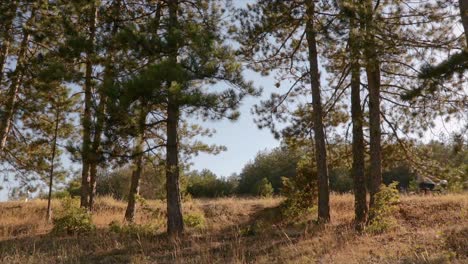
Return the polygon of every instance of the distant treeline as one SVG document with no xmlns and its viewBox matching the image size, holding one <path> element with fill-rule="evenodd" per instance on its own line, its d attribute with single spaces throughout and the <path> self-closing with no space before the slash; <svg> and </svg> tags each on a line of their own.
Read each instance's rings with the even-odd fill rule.
<svg viewBox="0 0 468 264">
<path fill-rule="evenodd" d="M 184 195 L 196 198 L 210 198 L 230 196 L 261 196 L 280 195 L 283 187 L 283 177 L 288 178 L 297 177 L 297 165 L 306 153 L 300 150 L 294 150 L 285 144 L 270 151 L 259 152 L 254 159 L 244 166 L 240 174 L 236 174 L 226 177 L 221 177 L 207 169 L 199 171 L 190 171 L 182 173 L 181 188 Z M 426 175 L 433 180 L 449 179 L 449 189 L 453 191 L 460 191 L 466 183 L 468 174 L 468 151 L 459 147 L 455 141 L 447 144 L 435 141 L 427 144 L 415 146 L 415 150 L 424 151 L 439 166 L 439 170 L 435 171 L 433 175 Z M 409 160 L 401 157 L 388 160 L 384 165 L 383 182 L 387 185 L 397 180 L 400 191 L 417 191 L 417 181 L 426 178 L 419 173 L 419 168 Z M 99 179 L 97 193 L 101 195 L 110 195 L 118 199 L 127 199 L 132 170 L 129 166 L 107 172 L 101 171 Z M 148 199 L 163 199 L 166 195 L 165 186 L 164 171 L 160 168 L 147 164 L 144 169 L 140 191 L 142 197 Z M 353 191 L 353 181 L 348 163 L 344 158 L 341 166 L 330 167 L 330 186 L 332 192 L 344 193 Z M 69 183 L 67 189 L 56 194 L 59 196 L 69 194 L 79 196 L 79 178 Z M 461 178 L 453 178 L 452 173 L 459 173 L 464 171 Z M 387 147 L 387 152 L 393 148 Z M 315 165 L 311 163 L 312 171 Z"/>
</svg>

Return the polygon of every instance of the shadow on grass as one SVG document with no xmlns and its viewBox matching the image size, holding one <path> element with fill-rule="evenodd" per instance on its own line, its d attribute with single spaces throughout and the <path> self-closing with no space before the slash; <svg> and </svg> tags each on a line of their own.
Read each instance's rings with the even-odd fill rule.
<svg viewBox="0 0 468 264">
<path fill-rule="evenodd" d="M 190 230 L 176 241 L 170 239 L 164 234 L 146 236 L 134 234 L 119 234 L 110 232 L 107 228 L 99 229 L 89 235 L 71 236 L 56 236 L 51 234 L 30 236 L 0 241 L 0 263 L 7 256 L 14 256 L 20 264 L 22 259 L 34 260 L 33 263 L 171 263 L 211 263 L 254 262 L 258 256 L 276 258 L 279 250 L 285 247 L 292 249 L 305 237 L 318 236 L 324 228 L 309 219 L 304 219 L 298 224 L 287 224 L 281 216 L 280 207 L 258 207 L 253 214 L 236 225 L 230 226 L 215 232 L 211 230 Z"/>
</svg>

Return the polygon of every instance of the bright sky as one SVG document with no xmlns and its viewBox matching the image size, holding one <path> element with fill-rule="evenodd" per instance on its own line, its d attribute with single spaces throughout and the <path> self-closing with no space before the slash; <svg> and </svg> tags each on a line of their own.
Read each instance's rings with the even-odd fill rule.
<svg viewBox="0 0 468 264">
<path fill-rule="evenodd" d="M 224 120 L 215 122 L 208 122 L 201 124 L 207 128 L 216 129 L 216 133 L 210 138 L 203 138 L 203 141 L 209 144 L 217 144 L 226 146 L 228 150 L 217 155 L 202 154 L 192 159 L 193 164 L 192 169 L 200 170 L 205 168 L 209 169 L 219 176 L 228 176 L 235 172 L 240 172 L 243 167 L 249 160 L 253 159 L 258 152 L 267 149 L 271 149 L 279 145 L 279 141 L 275 140 L 271 132 L 267 129 L 259 130 L 253 120 L 254 116 L 251 113 L 252 106 L 260 102 L 260 100 L 268 98 L 274 90 L 278 90 L 274 85 L 274 77 L 264 77 L 250 71 L 245 71 L 245 79 L 254 81 L 256 87 L 262 86 L 264 90 L 261 97 L 250 97 L 245 99 L 240 109 L 241 115 L 237 121 L 233 122 L 228 120 Z"/>
</svg>

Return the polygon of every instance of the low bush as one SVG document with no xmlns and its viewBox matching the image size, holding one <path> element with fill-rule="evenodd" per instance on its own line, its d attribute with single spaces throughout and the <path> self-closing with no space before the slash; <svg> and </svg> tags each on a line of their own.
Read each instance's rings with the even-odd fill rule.
<svg viewBox="0 0 468 264">
<path fill-rule="evenodd" d="M 311 157 L 304 157 L 299 161 L 297 167 L 298 167 L 297 176 L 289 178 L 285 177 L 282 178 L 282 186 L 281 193 L 286 197 L 285 201 L 281 205 L 281 212 L 284 218 L 290 221 L 296 220 L 297 218 L 314 210 L 314 205 L 317 197 L 316 174 L 311 168 Z"/>
<path fill-rule="evenodd" d="M 95 226 L 93 225 L 91 216 L 85 208 L 79 207 L 77 201 L 71 198 L 67 197 L 61 200 L 61 204 L 62 210 L 58 212 L 56 217 L 53 218 L 53 225 L 52 233 L 57 234 L 66 234 L 70 235 L 75 234 L 89 233 L 95 230 Z"/>
<path fill-rule="evenodd" d="M 370 209 L 369 214 L 370 220 L 369 224 L 366 229 L 367 232 L 372 233 L 382 233 L 396 226 L 396 220 L 394 216 L 395 211 L 398 209 L 399 197 L 399 193 L 397 188 L 398 182 L 393 182 L 387 186 L 382 184 L 379 192 L 375 194 L 374 201 L 374 206 Z"/>
<path fill-rule="evenodd" d="M 183 220 L 185 225 L 190 228 L 194 228 L 201 229 L 205 227 L 206 223 L 206 221 L 204 215 L 200 213 L 190 213 L 183 216 Z"/>
<path fill-rule="evenodd" d="M 269 197 L 273 196 L 274 190 L 271 183 L 270 182 L 267 178 L 263 178 L 257 183 L 256 188 L 256 194 L 261 197 Z"/>
</svg>

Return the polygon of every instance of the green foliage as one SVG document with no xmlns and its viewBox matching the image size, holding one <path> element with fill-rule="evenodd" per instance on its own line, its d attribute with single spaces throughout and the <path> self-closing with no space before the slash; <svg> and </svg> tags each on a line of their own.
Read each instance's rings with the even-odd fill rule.
<svg viewBox="0 0 468 264">
<path fill-rule="evenodd" d="M 205 197 L 209 198 L 229 196 L 235 194 L 237 186 L 237 181 L 234 177 L 224 178 L 219 178 L 209 170 L 205 169 L 200 172 L 196 171 L 193 171 L 187 174 L 187 193 L 194 197 Z"/>
<path fill-rule="evenodd" d="M 418 183 L 416 179 L 411 179 L 410 183 L 409 181 L 408 189 L 406 189 L 410 192 L 417 192 L 419 188 L 418 185 Z"/>
<path fill-rule="evenodd" d="M 366 229 L 367 232 L 372 233 L 381 233 L 386 231 L 396 226 L 396 220 L 393 215 L 398 208 L 399 198 L 399 193 L 397 188 L 398 182 L 394 182 L 387 186 L 382 184 L 379 192 L 375 196 L 374 206 L 370 208 L 369 214 L 370 220 L 369 224 Z"/>
<path fill-rule="evenodd" d="M 272 186 L 270 182 L 269 182 L 267 178 L 263 178 L 263 179 L 259 181 L 256 185 L 255 190 L 256 188 L 256 195 L 262 197 L 270 197 L 272 196 L 274 191 Z"/>
<path fill-rule="evenodd" d="M 81 193 L 81 184 L 80 179 L 76 177 L 77 178 L 72 179 L 69 183 L 66 189 L 68 193 L 69 193 L 71 197 L 75 197 L 80 195 Z"/>
<path fill-rule="evenodd" d="M 117 199 L 126 200 L 128 195 L 130 182 L 133 170 L 132 166 L 125 166 L 111 171 L 100 170 L 97 179 L 97 194 L 104 196 L 109 195 Z M 140 196 L 149 199 L 161 199 L 165 197 L 165 173 L 162 167 L 156 167 L 149 163 L 146 163 L 143 170 L 140 181 L 141 181 L 140 188 Z"/>
<path fill-rule="evenodd" d="M 282 211 L 282 215 L 287 219 L 293 220 L 313 210 L 315 202 L 317 198 L 317 189 L 315 177 L 316 177 L 316 172 L 312 170 L 311 164 L 312 160 L 311 157 L 305 156 L 298 163 L 298 173 L 296 177 L 290 178 L 283 177 L 283 183 L 282 194 L 287 198 L 281 205 Z"/>
<path fill-rule="evenodd" d="M 61 202 L 62 210 L 58 212 L 56 216 L 53 219 L 53 225 L 52 233 L 57 234 L 69 234 L 67 235 L 88 233 L 94 231 L 95 227 L 92 223 L 92 219 L 90 213 L 84 208 L 78 207 L 78 201 L 71 198 L 64 198 Z"/>
<path fill-rule="evenodd" d="M 185 225 L 190 228 L 201 229 L 205 227 L 206 225 L 206 220 L 203 214 L 201 213 L 188 213 L 183 216 L 184 225 Z"/>
<path fill-rule="evenodd" d="M 261 152 L 256 155 L 255 159 L 244 166 L 239 176 L 240 177 L 238 189 L 238 194 L 256 195 L 258 194 L 256 187 L 258 182 L 265 178 L 270 182 L 275 194 L 279 193 L 282 186 L 282 177 L 294 177 L 296 174 L 296 165 L 298 161 L 298 153 L 291 150 L 284 146 L 282 146 L 267 152 L 268 151 Z"/>
<path fill-rule="evenodd" d="M 329 177 L 330 189 L 335 192 L 342 193 L 351 192 L 353 189 L 353 180 L 350 173 L 350 170 L 346 168 L 340 168 L 330 169 L 329 173 Z"/>
</svg>

